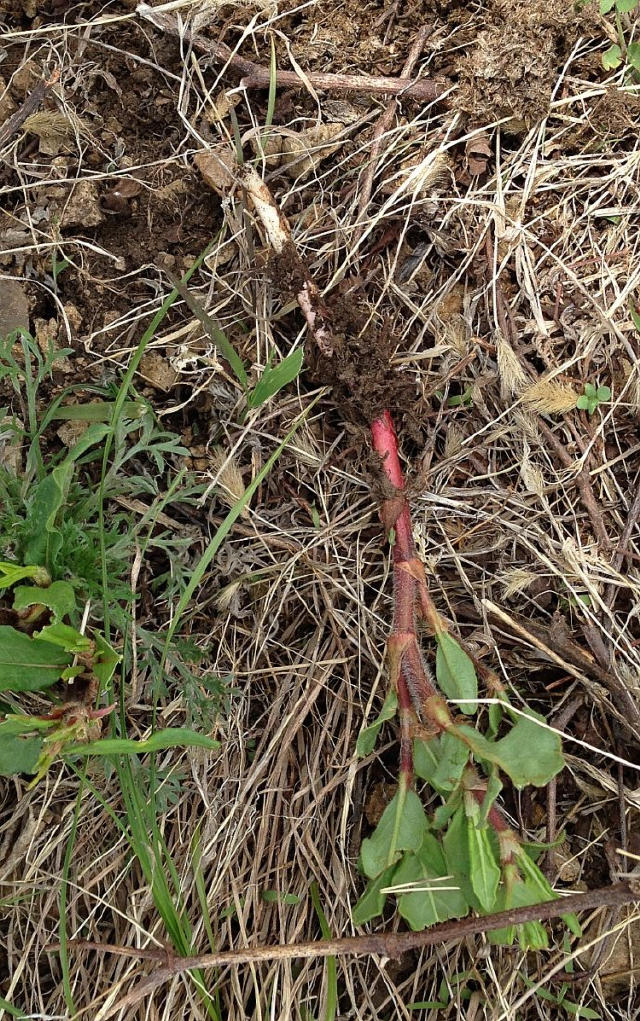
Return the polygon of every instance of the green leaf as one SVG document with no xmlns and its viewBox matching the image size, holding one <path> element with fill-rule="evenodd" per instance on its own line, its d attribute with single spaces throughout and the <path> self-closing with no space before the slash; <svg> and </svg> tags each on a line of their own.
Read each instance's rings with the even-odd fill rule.
<svg viewBox="0 0 640 1021">
<path fill-rule="evenodd" d="M 467 832 L 468 821 L 463 807 L 459 807 L 454 813 L 442 841 L 446 864 L 446 873 L 452 875 L 456 883 L 460 888 L 467 902 L 477 911 L 481 911 L 481 905 L 474 893 L 470 878 L 471 871 Z"/>
<path fill-rule="evenodd" d="M 612 44 L 602 55 L 602 63 L 605 70 L 610 70 L 618 68 L 622 62 L 622 51 L 620 46 L 616 44 Z"/>
<path fill-rule="evenodd" d="M 627 46 L 627 62 L 636 70 L 640 70 L 640 43 L 632 42 Z"/>
<path fill-rule="evenodd" d="M 0 629 L 0 690 L 21 691 L 35 691 L 51 686 L 59 679 L 64 669 L 70 662 L 70 656 L 62 649 L 46 641 L 30 637 L 10 626 L 2 625 Z"/>
<path fill-rule="evenodd" d="M 560 736 L 540 725 L 535 721 L 542 718 L 532 714 L 528 716 L 517 716 L 517 721 L 508 734 L 497 742 L 489 741 L 474 729 L 463 724 L 452 729 L 449 733 L 457 733 L 465 742 L 477 758 L 493 763 L 509 776 L 516 787 L 522 789 L 530 784 L 541 787 L 545 785 L 562 770 L 564 765 Z"/>
<path fill-rule="evenodd" d="M 61 648 L 66 652 L 74 654 L 86 654 L 92 652 L 93 644 L 91 640 L 80 633 L 77 629 L 58 621 L 58 623 L 46 626 L 36 633 L 36 637 Z"/>
<path fill-rule="evenodd" d="M 276 890 L 264 890 L 261 895 L 263 901 L 267 903 L 279 903 L 287 905 L 294 905 L 299 904 L 301 899 L 298 895 L 290 893 L 281 893 Z"/>
<path fill-rule="evenodd" d="M 124 754 L 144 754 L 174 747 L 201 747 L 211 750 L 219 750 L 220 742 L 186 728 L 169 728 L 155 732 L 149 739 L 143 740 L 108 738 L 84 744 L 67 745 L 62 752 L 64 758 L 77 755 L 99 755 L 110 756 Z"/>
<path fill-rule="evenodd" d="M 298 377 L 302 367 L 304 356 L 303 348 L 298 348 L 285 357 L 276 367 L 266 367 L 254 389 L 248 394 L 247 399 L 248 406 L 252 409 L 258 408 L 285 386 Z"/>
<path fill-rule="evenodd" d="M 498 770 L 492 770 L 488 780 L 485 795 L 478 816 L 478 823 L 484 825 L 487 823 L 488 814 L 491 807 L 500 793 L 503 785 L 499 777 Z"/>
<path fill-rule="evenodd" d="M 490 843 L 486 826 L 475 827 L 474 820 L 467 818 L 467 843 L 469 854 L 471 884 L 474 893 L 485 912 L 489 913 L 494 909 L 500 877 L 500 870 Z"/>
<path fill-rule="evenodd" d="M 606 402 L 610 400 L 611 396 L 611 388 L 605 385 L 597 387 L 596 395 L 598 402 Z"/>
<path fill-rule="evenodd" d="M 56 421 L 106 422 L 110 423 L 115 406 L 114 402 L 99 401 L 90 403 L 67 405 L 58 408 L 50 414 L 50 421 Z M 122 419 L 139 420 L 149 409 L 149 405 L 143 399 L 131 401 L 125 401 L 122 410 Z"/>
<path fill-rule="evenodd" d="M 361 850 L 361 860 L 363 871 L 368 878 L 374 878 L 399 859 L 401 852 L 408 850 L 417 850 L 420 846 L 427 827 L 427 820 L 421 801 L 414 791 L 407 790 L 403 799 L 402 790 L 398 790 L 393 799 L 386 807 L 376 829 L 371 836 L 363 840 Z"/>
<path fill-rule="evenodd" d="M 0 589 L 8 588 L 20 581 L 27 579 L 34 579 L 37 584 L 40 580 L 44 585 L 51 580 L 46 570 L 43 577 L 43 568 L 40 566 L 32 565 L 24 566 L 11 562 L 0 562 Z"/>
<path fill-rule="evenodd" d="M 25 547 L 23 559 L 27 562 L 44 566 L 51 566 L 62 543 L 62 537 L 55 524 L 56 518 L 64 502 L 73 471 L 73 463 L 69 462 L 55 468 L 38 485 L 28 510 L 26 522 L 29 533 L 32 537 Z"/>
<path fill-rule="evenodd" d="M 638 4 L 638 0 L 617 0 L 615 5 L 618 12 L 623 13 L 627 13 L 634 10 Z"/>
<path fill-rule="evenodd" d="M 423 888 L 402 894 L 398 891 L 398 911 L 414 931 L 420 931 L 432 925 L 450 918 L 461 917 L 468 913 L 469 905 L 460 889 L 445 889 L 445 887 L 455 887 L 456 883 L 448 877 L 445 859 L 442 849 L 435 837 L 429 833 L 425 833 L 422 845 L 415 854 L 406 854 L 393 875 L 392 885 L 396 887 L 408 883 L 419 883 Z"/>
<path fill-rule="evenodd" d="M 584 394 L 588 397 L 592 398 L 596 396 L 596 389 L 593 383 L 588 382 L 584 384 Z"/>
<path fill-rule="evenodd" d="M 73 587 L 66 581 L 56 581 L 46 588 L 35 586 L 18 586 L 14 591 L 14 598 L 13 609 L 22 610 L 30 606 L 40 604 L 45 606 L 53 612 L 55 620 L 59 620 L 66 615 L 72 614 L 76 608 L 76 599 Z"/>
<path fill-rule="evenodd" d="M 352 911 L 352 920 L 354 925 L 360 926 L 382 914 L 387 895 L 379 892 L 390 885 L 391 878 L 396 868 L 394 864 L 382 872 L 377 878 L 370 880 L 364 892 L 355 905 Z"/>
<path fill-rule="evenodd" d="M 21 773 L 32 773 L 36 772 L 36 766 L 43 744 L 42 738 L 37 736 L 27 737 L 16 735 L 5 729 L 5 724 L 0 724 L 0 775 L 9 776 Z"/>
<path fill-rule="evenodd" d="M 601 1018 L 601 1014 L 591 1008 L 583 1006 L 567 1000 L 563 998 L 561 1002 L 561 1007 L 571 1015 L 580 1018 L 592 1019 L 592 1021 L 599 1021 Z"/>
<path fill-rule="evenodd" d="M 121 657 L 112 647 L 99 632 L 94 632 L 93 636 L 95 644 L 95 651 L 92 668 L 93 672 L 100 682 L 100 690 L 104 690 L 111 679 L 117 665 L 120 661 Z"/>
<path fill-rule="evenodd" d="M 397 694 L 395 690 L 391 690 L 387 695 L 380 712 L 375 721 L 371 724 L 361 729 L 357 739 L 356 748 L 356 755 L 361 758 L 366 756 L 372 752 L 375 746 L 378 735 L 384 723 L 395 716 L 397 709 Z"/>
<path fill-rule="evenodd" d="M 454 701 L 458 699 L 477 699 L 478 689 L 476 673 L 472 661 L 452 636 L 444 631 L 437 635 L 436 672 L 437 681 L 447 697 Z M 470 715 L 475 713 L 477 706 L 472 704 L 459 705 L 463 713 Z"/>
<path fill-rule="evenodd" d="M 516 936 L 523 949 L 545 949 L 548 945 L 548 937 L 545 929 L 540 922 L 530 922 L 495 930 L 489 933 L 489 939 L 492 944 L 512 945 Z M 540 898 L 518 877 L 516 866 L 506 866 L 504 870 L 504 881 L 500 889 L 495 908 L 496 912 L 540 903 Z"/>
<path fill-rule="evenodd" d="M 600 11 L 602 14 L 606 14 L 610 12 L 616 4 L 616 0 L 600 0 Z"/>
<path fill-rule="evenodd" d="M 419 777 L 426 780 L 439 792 L 450 792 L 458 786 L 469 757 L 468 748 L 453 734 L 444 733 L 441 737 L 428 740 L 418 739 L 414 740 L 414 770 Z"/>
</svg>

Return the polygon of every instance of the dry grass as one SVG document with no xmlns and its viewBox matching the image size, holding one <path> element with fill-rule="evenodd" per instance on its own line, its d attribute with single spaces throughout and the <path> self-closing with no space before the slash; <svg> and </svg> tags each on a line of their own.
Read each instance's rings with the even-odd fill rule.
<svg viewBox="0 0 640 1021">
<path fill-rule="evenodd" d="M 637 754 L 619 689 L 638 706 L 640 659 L 637 615 L 639 528 L 618 548 L 638 487 L 638 338 L 626 309 L 639 295 L 638 134 L 624 123 L 624 98 L 637 92 L 620 74 L 604 83 L 594 68 L 600 40 L 577 37 L 571 57 L 558 69 L 549 116 L 515 136 L 496 122 L 468 127 L 454 106 L 404 110 L 385 137 L 372 200 L 358 222 L 359 182 L 366 169 L 374 100 L 360 100 L 337 112 L 335 102 L 296 100 L 289 121 L 272 129 L 272 139 L 309 129 L 317 117 L 354 117 L 332 156 L 300 177 L 292 168 L 271 182 L 293 225 L 299 251 L 329 294 L 355 275 L 365 282 L 372 319 L 385 319 L 396 340 L 395 365 L 415 385 L 416 405 L 407 419 L 405 450 L 415 467 L 411 488 L 417 536 L 438 607 L 498 670 L 512 693 L 554 718 L 578 694 L 584 704 L 562 727 L 571 735 L 566 780 L 558 784 L 558 825 L 567 831 L 553 880 L 559 890 L 595 885 L 637 866 L 614 855 L 623 842 L 637 855 L 638 775 L 591 750 L 595 745 L 631 761 Z M 160 816 L 160 829 L 178 872 L 181 903 L 198 950 L 210 947 L 193 864 L 193 842 L 199 832 L 202 881 L 218 948 L 320 938 L 308 886 L 315 878 L 332 933 L 351 933 L 350 910 L 362 887 L 355 864 L 373 787 L 394 774 L 394 746 L 358 763 L 354 738 L 384 696 L 390 588 L 361 432 L 345 422 L 326 392 L 221 553 L 222 578 L 208 577 L 190 619 L 193 636 L 216 647 L 214 670 L 233 674 L 236 693 L 218 726 L 221 754 L 171 751 L 157 756 L 161 775 L 180 777 L 179 797 Z M 15 235 L 4 245 L 3 272 L 26 280 L 61 245 L 57 218 L 39 215 L 56 187 L 63 207 L 73 181 L 112 182 L 117 140 L 103 138 L 84 88 L 107 70 L 114 47 L 172 96 L 172 132 L 153 146 L 145 141 L 116 164 L 163 198 L 149 213 L 147 238 L 160 229 L 162 217 L 191 215 L 179 182 L 188 178 L 189 196 L 202 189 L 190 163 L 205 146 L 222 156 L 233 153 L 232 102 L 246 150 L 264 128 L 265 94 L 232 92 L 225 70 L 210 70 L 193 53 L 180 65 L 176 49 L 123 2 L 98 13 L 82 3 L 75 13 L 94 24 L 90 31 L 45 18 L 40 28 L 8 32 L 2 44 L 40 66 L 64 69 L 55 105 L 76 132 L 72 158 L 34 170 L 18 145 L 8 147 L 2 199 Z M 7 968 L 0 964 L 0 992 L 32 1017 L 67 1018 L 59 957 L 45 949 L 57 936 L 63 863 L 73 827 L 79 778 L 58 767 L 31 793 L 22 781 L 0 781 L 0 929 L 6 939 Z M 526 986 L 567 965 L 560 941 L 546 956 L 498 950 L 479 938 L 402 961 L 339 961 L 340 1018 L 530 1018 L 562 1013 Z M 177 371 L 181 389 L 153 395 L 161 416 L 176 415 L 218 437 L 209 465 L 196 464 L 212 485 L 203 536 L 266 459 L 310 396 L 307 380 L 239 427 L 237 390 L 185 306 L 152 345 Z M 60 341 L 76 348 L 76 371 L 85 379 L 123 367 L 168 284 L 161 264 L 143 252 L 124 260 L 118 233 L 65 229 L 63 251 L 77 269 L 79 299 L 55 297 Z M 164 945 L 168 935 L 118 821 L 125 822 L 116 776 L 97 769 L 89 777 L 115 818 L 85 789 L 73 848 L 66 914 L 69 936 L 140 948 Z M 260 235 L 237 191 L 209 215 L 224 229 L 198 297 L 254 366 L 287 353 L 301 324 L 266 278 Z M 327 965 L 307 960 L 206 975 L 209 991 L 218 988 L 224 1019 L 324 1019 Z M 633 1017 L 637 995 L 638 916 L 621 921 L 601 913 L 586 922 L 586 940 L 600 940 L 599 969 L 567 994 L 607 1019 Z M 293 3 L 186 3 L 171 6 L 215 33 L 229 20 L 234 40 L 267 64 L 269 32 L 291 32 Z M 75 1016 L 99 1019 L 145 970 L 137 959 L 69 949 Z M 207 1016 L 193 980 L 178 978 L 120 1017 L 171 1020 Z M 594 670 L 562 667 L 490 613 L 487 602 L 544 629 L 557 651 L 568 636 L 582 647 Z M 545 839 L 545 799 L 512 798 L 506 808 L 529 839 Z M 571 409 L 567 396 L 595 378 L 612 386 L 613 402 L 590 418 Z M 466 141 L 489 134 L 495 154 L 487 175 L 466 180 L 461 170 Z M 150 724 L 150 695 L 140 663 L 135 698 L 128 708 L 133 733 Z M 74 327 L 72 308 L 91 288 L 109 314 Z M 457 46 L 453 22 L 437 29 L 423 69 Z M 162 725 L 182 725 L 188 708 L 177 684 L 160 711 Z M 585 473 L 609 546 L 600 544 L 577 476 Z M 437 1012 L 410 1010 L 413 1002 L 437 1000 L 441 981 L 450 981 L 450 1003 Z M 300 19 L 320 19 L 327 6 L 313 0 L 298 7 Z M 195 254 L 198 238 L 187 225 L 182 255 Z M 263 899 L 271 890 L 300 898 L 295 905 Z M 472 404 L 448 408 L 447 399 L 467 389 Z M 368 262 L 368 255 L 388 227 L 391 240 Z M 543 429 L 544 423 L 569 456 L 565 464 Z M 103 164 L 86 162 L 90 134 Z M 624 973 L 614 996 L 608 969 Z"/>
</svg>

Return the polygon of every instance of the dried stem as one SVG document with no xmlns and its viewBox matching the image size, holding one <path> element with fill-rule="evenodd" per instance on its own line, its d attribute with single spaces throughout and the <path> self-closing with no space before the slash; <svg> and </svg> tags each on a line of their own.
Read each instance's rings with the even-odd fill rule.
<svg viewBox="0 0 640 1021">
<path fill-rule="evenodd" d="M 0 151 L 14 137 L 28 117 L 37 110 L 44 100 L 47 90 L 53 86 L 59 79 L 60 72 L 57 68 L 48 80 L 41 79 L 14 113 L 4 121 L 0 128 Z"/>
<path fill-rule="evenodd" d="M 100 1016 L 107 1019 L 124 1008 L 133 1005 L 175 976 L 194 969 L 211 968 L 304 958 L 321 958 L 352 955 L 377 955 L 396 959 L 408 951 L 532 921 L 540 921 L 568 914 L 605 907 L 622 907 L 640 898 L 638 886 L 629 881 L 583 893 L 574 894 L 539 904 L 521 907 L 482 917 L 473 917 L 442 923 L 420 932 L 392 932 L 278 946 L 260 946 L 179 958 L 166 951 L 164 963 Z M 88 941 L 70 940 L 68 946 L 105 952 L 124 953 L 122 948 Z M 130 950 L 128 955 L 149 958 L 149 952 Z M 153 951 L 156 960 L 160 952 Z"/>
<path fill-rule="evenodd" d="M 447 84 L 426 80 L 416 80 L 406 77 L 371 76 L 305 72 L 303 79 L 297 72 L 278 70 L 276 74 L 276 86 L 302 89 L 308 87 L 308 83 L 318 89 L 329 92 L 356 92 L 372 94 L 402 95 L 425 102 L 432 102 L 442 96 L 447 88 Z M 137 13 L 164 31 L 184 39 L 196 51 L 210 58 L 215 62 L 225 64 L 242 77 L 241 84 L 248 89 L 268 89 L 274 80 L 271 70 L 236 54 L 225 44 L 194 33 L 179 23 L 176 17 L 142 3 L 137 6 Z"/>
</svg>

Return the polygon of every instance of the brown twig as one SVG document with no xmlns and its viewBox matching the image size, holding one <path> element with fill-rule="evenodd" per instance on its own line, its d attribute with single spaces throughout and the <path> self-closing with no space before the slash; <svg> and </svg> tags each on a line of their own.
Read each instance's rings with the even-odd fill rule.
<svg viewBox="0 0 640 1021">
<path fill-rule="evenodd" d="M 408 97 L 425 102 L 432 102 L 444 94 L 448 85 L 428 80 L 416 80 L 406 77 L 347 75 L 312 72 L 304 72 L 304 79 L 294 71 L 277 70 L 276 75 L 276 86 L 303 89 L 309 83 L 317 89 L 330 92 L 357 92 L 370 94 L 375 93 L 397 95 L 401 93 Z M 226 65 L 242 77 L 241 84 L 248 89 L 268 89 L 274 80 L 271 70 L 235 53 L 225 44 L 194 33 L 179 23 L 177 18 L 141 3 L 136 12 L 162 30 L 184 39 L 194 50 L 210 58 L 215 62 Z"/>
<path fill-rule="evenodd" d="M 4 121 L 0 128 L 0 151 L 15 136 L 28 117 L 37 110 L 43 101 L 47 91 L 59 80 L 59 70 L 56 69 L 49 79 L 41 79 L 14 113 Z"/>
<path fill-rule="evenodd" d="M 214 968 L 305 958 L 323 958 L 336 956 L 375 955 L 396 959 L 409 951 L 533 921 L 540 921 L 571 913 L 593 910 L 602 907 L 623 907 L 640 898 L 640 890 L 637 884 L 625 881 L 611 886 L 576 894 L 535 905 L 530 905 L 481 917 L 473 917 L 442 923 L 422 932 L 391 932 L 277 946 L 259 946 L 184 957 L 174 956 L 167 950 L 165 962 L 144 979 L 102 1015 L 105 1019 L 139 1002 L 171 978 L 193 969 Z M 69 940 L 68 947 L 95 950 L 102 953 L 127 953 L 121 947 L 82 940 Z M 133 949 L 128 952 L 131 957 L 158 958 L 163 951 L 143 952 Z M 59 949 L 53 944 L 48 950 Z"/>
</svg>

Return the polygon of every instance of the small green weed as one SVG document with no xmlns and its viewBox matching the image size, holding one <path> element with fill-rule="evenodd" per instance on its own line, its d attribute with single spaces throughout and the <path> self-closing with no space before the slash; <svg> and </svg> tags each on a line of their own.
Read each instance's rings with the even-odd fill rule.
<svg viewBox="0 0 640 1021">
<path fill-rule="evenodd" d="M 581 410 L 586 410 L 590 416 L 594 413 L 601 403 L 608 402 L 611 397 L 611 390 L 607 385 L 599 386 L 589 382 L 584 385 L 584 393 L 577 398 L 576 407 Z"/>
<path fill-rule="evenodd" d="M 562 770 L 564 763 L 559 736 L 544 727 L 541 717 L 532 712 L 516 711 L 503 691 L 499 703 L 490 707 L 486 736 L 467 722 L 448 723 L 442 736 L 413 739 L 413 766 L 416 773 L 442 800 L 429 818 L 418 794 L 401 779 L 397 792 L 386 808 L 374 832 L 362 842 L 359 864 L 369 884 L 353 911 L 353 921 L 359 925 L 381 914 L 388 894 L 396 896 L 398 912 L 415 931 L 451 919 L 465 916 L 470 911 L 487 914 L 553 899 L 554 893 L 534 860 L 532 849 L 525 848 L 494 812 L 494 803 L 503 788 L 501 773 L 507 776 L 515 787 L 543 786 Z M 436 676 L 440 688 L 468 718 L 477 712 L 478 683 L 474 664 L 452 636 L 444 631 L 437 635 Z M 548 946 L 547 930 L 536 921 L 490 933 L 490 941 L 510 945 L 517 939 L 523 948 L 539 949 Z M 356 751 L 361 757 L 371 753 L 382 725 L 397 712 L 397 696 L 394 690 L 387 697 L 378 718 L 360 732 Z M 571 915 L 564 919 L 574 933 L 580 930 L 576 919 Z M 476 767 L 480 765 L 489 780 L 481 781 Z"/>
<path fill-rule="evenodd" d="M 640 43 L 636 42 L 627 43 L 623 21 L 623 16 L 633 12 L 637 7 L 639 0 L 600 0 L 600 12 L 604 15 L 614 12 L 618 42 L 611 45 L 602 55 L 602 65 L 607 70 L 614 70 L 624 64 L 628 67 L 629 71 L 636 80 L 640 71 Z"/>
</svg>

